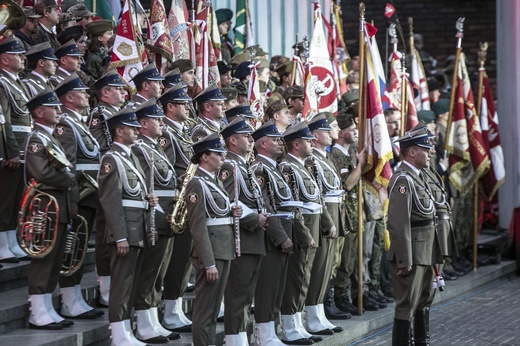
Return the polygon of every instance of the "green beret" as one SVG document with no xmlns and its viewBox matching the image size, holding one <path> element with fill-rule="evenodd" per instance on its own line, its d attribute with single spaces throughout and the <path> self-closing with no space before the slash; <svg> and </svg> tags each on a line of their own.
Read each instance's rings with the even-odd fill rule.
<svg viewBox="0 0 520 346">
<path fill-rule="evenodd" d="M 424 122 L 426 125 L 435 121 L 436 115 L 434 111 L 430 110 L 421 110 L 417 112 L 417 114 L 418 120 Z"/>
<path fill-rule="evenodd" d="M 233 11 L 229 9 L 225 8 L 221 9 L 219 9 L 215 11 L 216 16 L 218 25 L 230 20 L 233 18 Z"/>
<path fill-rule="evenodd" d="M 446 98 L 441 98 L 436 102 L 431 105 L 431 110 L 435 112 L 436 116 L 437 115 L 443 114 L 449 111 L 450 104 L 450 100 Z"/>
</svg>

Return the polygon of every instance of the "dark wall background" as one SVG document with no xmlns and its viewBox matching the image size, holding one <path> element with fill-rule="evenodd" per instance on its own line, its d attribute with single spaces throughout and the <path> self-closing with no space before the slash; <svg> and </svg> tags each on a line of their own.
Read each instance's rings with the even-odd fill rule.
<svg viewBox="0 0 520 346">
<path fill-rule="evenodd" d="M 485 67 L 494 91 L 496 90 L 496 1 L 492 0 L 438 0 L 434 1 L 394 0 L 393 3 L 399 18 L 407 44 L 407 53 L 409 32 L 408 23 L 408 17 L 413 17 L 413 32 L 422 34 L 424 38 L 424 50 L 430 53 L 438 62 L 438 69 L 442 69 L 445 65 L 446 59 L 451 55 L 455 55 L 457 39 L 455 37 L 456 32 L 455 23 L 459 17 L 465 17 L 464 28 L 464 37 L 462 43 L 463 51 L 466 55 L 468 68 L 470 74 L 478 69 L 477 53 L 479 49 L 479 42 L 487 41 L 489 45 L 486 63 Z M 365 20 L 369 22 L 373 21 L 378 30 L 376 38 L 384 60 L 386 27 L 384 13 L 385 4 L 390 1 L 378 0 L 366 0 L 365 5 Z M 358 44 L 359 16 L 359 3 L 348 0 L 342 0 L 342 13 L 345 37 L 349 46 Z M 397 49 L 402 51 L 403 47 L 400 41 Z"/>
</svg>

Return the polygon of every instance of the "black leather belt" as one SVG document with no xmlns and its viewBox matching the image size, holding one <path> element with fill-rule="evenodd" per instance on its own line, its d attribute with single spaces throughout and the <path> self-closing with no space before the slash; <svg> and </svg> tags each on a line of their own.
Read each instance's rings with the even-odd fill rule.
<svg viewBox="0 0 520 346">
<path fill-rule="evenodd" d="M 426 226 L 435 225 L 435 221 L 433 220 L 422 220 L 418 221 L 411 221 L 411 227 L 422 227 Z"/>
<path fill-rule="evenodd" d="M 447 219 L 451 219 L 451 214 L 449 213 L 438 213 L 437 215 L 437 219 L 443 220 Z"/>
</svg>

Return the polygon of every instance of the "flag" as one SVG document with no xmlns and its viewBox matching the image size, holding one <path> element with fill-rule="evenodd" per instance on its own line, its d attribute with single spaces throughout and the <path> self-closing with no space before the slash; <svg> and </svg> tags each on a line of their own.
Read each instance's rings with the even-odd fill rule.
<svg viewBox="0 0 520 346">
<path fill-rule="evenodd" d="M 455 104 L 451 106 L 453 110 L 452 122 L 449 124 L 450 128 L 448 142 L 448 149 L 450 165 L 449 179 L 453 186 L 464 195 L 472 190 L 475 183 L 480 177 L 489 167 L 489 160 L 485 149 L 478 117 L 475 111 L 474 101 L 469 78 L 466 67 L 464 54 L 461 52 L 457 74 L 457 85 L 451 87 L 456 88 L 455 93 Z"/>
<path fill-rule="evenodd" d="M 259 128 L 262 124 L 264 117 L 264 112 L 261 98 L 260 97 L 260 90 L 258 78 L 258 73 L 257 69 L 260 63 L 259 62 L 249 64 L 251 71 L 249 82 L 248 93 L 248 102 L 250 103 L 252 112 L 255 117 L 252 124 L 255 130 Z"/>
<path fill-rule="evenodd" d="M 315 24 L 309 51 L 309 66 L 304 89 L 304 108 L 301 115 L 305 118 L 311 117 L 317 113 L 326 111 L 336 113 L 337 111 L 337 104 L 336 85 L 334 78 L 328 47 L 328 41 L 326 41 L 321 12 L 319 4 L 315 4 Z"/>
<path fill-rule="evenodd" d="M 396 26 L 399 22 L 399 21 L 395 8 L 392 4 L 388 3 L 386 3 L 385 8 L 384 15 L 386 19 L 387 22 L 391 24 L 396 24 Z"/>
<path fill-rule="evenodd" d="M 430 110 L 429 92 L 428 89 L 426 77 L 422 63 L 418 51 L 413 48 L 413 52 L 411 58 L 411 82 L 413 87 L 417 92 L 417 97 L 415 98 L 416 110 Z"/>
<path fill-rule="evenodd" d="M 104 19 L 112 20 L 112 22 L 115 22 L 114 14 L 107 0 L 85 0 L 85 6 L 93 12 L 98 16 Z M 119 15 L 119 13 L 116 14 Z"/>
<path fill-rule="evenodd" d="M 481 123 L 483 139 L 486 144 L 490 161 L 490 169 L 481 177 L 482 187 L 486 200 L 491 201 L 499 187 L 501 186 L 505 179 L 505 172 L 504 159 L 498 128 L 498 116 L 496 111 L 491 89 L 487 75 L 485 74 L 483 84 L 484 91 L 482 100 Z"/>
<path fill-rule="evenodd" d="M 295 55 L 294 55 L 292 59 L 294 63 L 294 67 L 292 75 L 293 80 L 291 85 L 296 85 L 300 86 L 304 85 L 305 73 L 303 65 L 299 56 Z"/>
<path fill-rule="evenodd" d="M 221 56 L 220 49 L 221 51 L 221 45 L 220 34 L 217 21 L 214 7 L 211 5 L 211 1 L 209 1 L 209 10 L 207 15 L 208 31 L 209 35 L 208 35 L 210 43 L 210 47 L 214 50 L 215 62 L 216 67 L 216 62 Z"/>
<path fill-rule="evenodd" d="M 334 2 L 332 8 L 332 28 L 333 50 L 331 57 L 333 60 L 334 67 L 333 68 L 338 96 L 348 92 L 347 81 L 348 71 L 347 62 L 350 58 L 345 44 L 342 26 L 343 26 L 340 6 Z"/>
<path fill-rule="evenodd" d="M 172 1 L 170 11 L 168 17 L 168 28 L 173 44 L 173 48 L 175 59 L 190 59 L 190 49 L 188 37 L 188 34 L 191 34 L 188 22 L 188 12 L 186 2 Z"/>
<path fill-rule="evenodd" d="M 248 33 L 247 30 L 247 0 L 236 0 L 235 25 L 234 32 L 235 36 L 234 43 L 234 53 L 237 54 L 244 50 L 247 46 L 245 45 L 247 44 L 246 37 Z"/>
<path fill-rule="evenodd" d="M 378 84 L 378 90 L 380 94 L 380 98 L 382 98 L 386 88 L 386 79 L 384 70 L 378 47 L 377 42 L 375 39 L 375 35 L 378 29 L 370 24 L 365 23 L 365 36 L 369 37 L 368 42 L 368 49 L 370 52 L 372 58 L 371 59 L 374 71 L 375 77 L 374 75 L 375 80 Z"/>
<path fill-rule="evenodd" d="M 150 46 L 148 47 L 150 51 L 156 54 L 156 65 L 159 71 L 166 72 L 167 66 L 167 61 L 173 61 L 174 54 L 173 53 L 173 44 L 168 29 L 165 10 L 163 0 L 152 0 L 150 16 L 150 27 L 148 31 L 148 38 Z"/>
<path fill-rule="evenodd" d="M 129 0 L 126 0 L 124 5 L 120 23 L 119 23 L 116 37 L 113 46 L 110 68 L 116 68 L 124 81 L 129 85 L 133 92 L 136 92 L 134 83 L 130 81 L 144 67 L 143 62 L 147 60 L 141 35 L 141 31 L 139 25 L 136 20 L 136 16 L 134 15 L 132 6 L 129 6 Z"/>
</svg>

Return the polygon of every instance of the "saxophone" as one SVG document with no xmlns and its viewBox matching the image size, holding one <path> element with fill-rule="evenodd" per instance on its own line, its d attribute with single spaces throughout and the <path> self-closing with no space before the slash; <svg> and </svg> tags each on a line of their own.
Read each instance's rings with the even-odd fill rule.
<svg viewBox="0 0 520 346">
<path fill-rule="evenodd" d="M 182 185 L 180 192 L 177 198 L 177 201 L 173 210 L 172 213 L 167 215 L 166 218 L 170 225 L 171 229 L 174 233 L 179 235 L 183 233 L 187 225 L 187 214 L 186 203 L 184 197 L 186 190 L 187 185 L 195 173 L 198 167 L 198 165 L 191 163 L 188 167 Z"/>
</svg>

